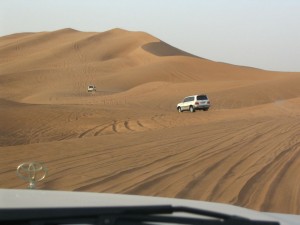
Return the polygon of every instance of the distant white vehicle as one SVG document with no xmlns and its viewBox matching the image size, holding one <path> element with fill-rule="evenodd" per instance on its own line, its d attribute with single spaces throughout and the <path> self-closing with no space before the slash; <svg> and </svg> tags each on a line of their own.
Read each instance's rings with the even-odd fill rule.
<svg viewBox="0 0 300 225">
<path fill-rule="evenodd" d="M 95 92 L 96 90 L 96 86 L 94 85 L 89 85 L 87 90 L 89 91 L 87 92 Z"/>
<path fill-rule="evenodd" d="M 198 95 L 188 96 L 183 99 L 183 101 L 177 104 L 177 109 L 179 112 L 186 111 L 195 112 L 195 110 L 202 110 L 206 111 L 209 109 L 210 105 L 210 101 L 207 96 L 208 95 L 202 94 L 200 95 Z"/>
</svg>

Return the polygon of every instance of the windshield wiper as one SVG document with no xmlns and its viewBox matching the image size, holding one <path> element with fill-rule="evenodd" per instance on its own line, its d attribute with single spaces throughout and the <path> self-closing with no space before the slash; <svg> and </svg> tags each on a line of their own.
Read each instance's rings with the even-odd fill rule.
<svg viewBox="0 0 300 225">
<path fill-rule="evenodd" d="M 279 225 L 279 222 L 271 221 L 252 220 L 234 215 L 230 215 L 216 212 L 187 207 L 166 205 L 160 205 L 156 206 L 147 206 L 113 207 L 92 207 L 70 208 L 38 208 L 16 209 L 0 209 L 0 224 L 15 225 L 19 224 L 26 225 L 44 225 L 67 224 L 87 224 L 108 225 L 131 224 L 135 225 L 146 224 L 183 224 L 222 225 Z"/>
</svg>

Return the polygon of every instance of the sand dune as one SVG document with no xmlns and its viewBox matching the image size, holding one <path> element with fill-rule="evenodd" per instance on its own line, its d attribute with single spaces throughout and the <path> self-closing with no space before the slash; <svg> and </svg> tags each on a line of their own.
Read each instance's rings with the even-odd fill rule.
<svg viewBox="0 0 300 225">
<path fill-rule="evenodd" d="M 120 29 L 99 33 L 65 29 L 52 32 L 28 33 L 0 37 L 0 188 L 25 188 L 26 184 L 15 175 L 16 167 L 23 161 L 42 161 L 49 167 L 49 177 L 38 187 L 46 189 L 119 193 L 174 197 L 229 203 L 259 210 L 288 213 L 300 213 L 298 205 L 300 198 L 300 87 L 300 73 L 274 72 L 216 62 L 193 55 L 176 48 L 144 32 L 132 32 Z M 208 112 L 176 112 L 176 104 L 185 96 L 199 93 L 207 93 L 213 105 Z M 97 92 L 87 93 L 88 84 L 96 84 Z"/>
</svg>

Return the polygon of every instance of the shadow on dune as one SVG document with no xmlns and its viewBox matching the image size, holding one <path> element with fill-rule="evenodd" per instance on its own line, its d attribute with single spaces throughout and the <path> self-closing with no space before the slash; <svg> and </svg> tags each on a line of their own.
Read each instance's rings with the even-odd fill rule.
<svg viewBox="0 0 300 225">
<path fill-rule="evenodd" d="M 142 47 L 144 50 L 157 56 L 186 56 L 190 57 L 201 58 L 181 50 L 174 47 L 164 42 L 160 41 L 161 42 L 153 42 L 143 45 Z"/>
</svg>

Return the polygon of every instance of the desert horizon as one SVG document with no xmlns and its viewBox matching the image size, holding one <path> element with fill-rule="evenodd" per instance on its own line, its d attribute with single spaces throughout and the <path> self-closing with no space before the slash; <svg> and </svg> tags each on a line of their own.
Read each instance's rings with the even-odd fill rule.
<svg viewBox="0 0 300 225">
<path fill-rule="evenodd" d="M 181 198 L 226 203 L 262 211 L 299 214 L 300 190 L 300 72 L 277 72 L 213 61 L 181 50 L 145 32 L 133 32 L 118 28 L 102 32 L 84 32 L 68 28 L 55 31 L 14 34 L 0 37 L 0 157 L 1 162 L 0 179 L 0 188 L 26 188 L 27 184 L 16 176 L 16 168 L 21 162 L 34 161 L 43 162 L 50 172 L 43 182 L 38 183 L 39 189 L 132 194 Z M 177 113 L 176 106 L 184 97 L 197 94 L 208 94 L 212 107 L 207 111 Z M 96 85 L 96 92 L 87 92 L 87 85 Z"/>
</svg>

